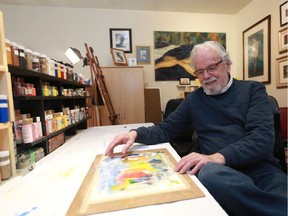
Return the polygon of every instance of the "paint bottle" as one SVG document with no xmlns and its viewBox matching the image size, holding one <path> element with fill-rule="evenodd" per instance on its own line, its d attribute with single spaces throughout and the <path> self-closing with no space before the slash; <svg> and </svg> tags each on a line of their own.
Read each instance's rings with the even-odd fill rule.
<svg viewBox="0 0 288 216">
<path fill-rule="evenodd" d="M 33 70 L 33 66 L 32 62 L 33 62 L 32 50 L 30 49 L 25 49 L 24 52 L 25 50 L 26 64 L 26 69 L 29 70 Z"/>
<path fill-rule="evenodd" d="M 39 72 L 40 70 L 39 57 L 39 53 L 37 52 L 32 52 L 32 63 L 33 71 Z"/>
<path fill-rule="evenodd" d="M 31 118 L 25 118 L 27 119 L 23 119 L 22 132 L 23 139 L 23 143 L 29 143 L 33 142 L 33 136 L 32 127 L 33 119 Z"/>
<path fill-rule="evenodd" d="M 39 138 L 43 136 L 42 128 L 42 124 L 40 120 L 40 118 L 38 115 L 36 118 L 37 127 L 37 131 L 38 135 Z"/>
<path fill-rule="evenodd" d="M 14 66 L 19 66 L 19 58 L 18 54 L 19 56 L 18 50 L 17 43 L 13 42 L 10 43 L 11 47 L 12 61 L 12 62 Z"/>
<path fill-rule="evenodd" d="M 8 106 L 7 95 L 0 95 L 0 123 L 4 123 L 8 122 Z"/>
<path fill-rule="evenodd" d="M 19 63 L 19 67 L 23 68 L 24 70 L 26 67 L 26 59 L 24 49 L 25 49 L 24 46 L 20 45 L 18 45 L 18 51 Z"/>
<path fill-rule="evenodd" d="M 6 53 L 7 59 L 7 63 L 8 65 L 12 65 L 12 58 L 11 47 L 10 43 L 11 44 L 10 40 L 6 39 L 5 40 Z"/>
</svg>

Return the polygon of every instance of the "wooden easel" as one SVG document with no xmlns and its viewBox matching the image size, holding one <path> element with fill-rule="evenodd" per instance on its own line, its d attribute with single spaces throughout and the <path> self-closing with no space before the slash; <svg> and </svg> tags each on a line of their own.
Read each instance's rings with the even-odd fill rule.
<svg viewBox="0 0 288 216">
<path fill-rule="evenodd" d="M 97 98 L 97 94 L 96 92 L 98 87 L 100 93 L 106 109 L 110 123 L 113 125 L 117 125 L 119 124 L 118 119 L 119 114 L 115 114 L 115 112 L 112 105 L 111 100 L 106 87 L 104 77 L 97 58 L 94 54 L 92 47 L 88 47 L 88 46 L 85 42 L 85 46 L 87 54 L 86 54 L 90 68 L 92 85 L 92 93 L 94 96 L 94 98 Z M 98 117 L 100 116 L 98 112 Z M 95 80 L 97 81 L 95 83 L 94 79 Z"/>
</svg>

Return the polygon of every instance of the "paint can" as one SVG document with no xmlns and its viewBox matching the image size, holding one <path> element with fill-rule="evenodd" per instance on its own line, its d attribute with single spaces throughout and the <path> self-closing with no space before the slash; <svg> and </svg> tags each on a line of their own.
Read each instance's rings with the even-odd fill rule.
<svg viewBox="0 0 288 216">
<path fill-rule="evenodd" d="M 8 106 L 7 95 L 0 95 L 0 123 L 4 123 L 8 122 Z"/>
<path fill-rule="evenodd" d="M 0 168 L 1 176 L 1 180 L 5 180 L 11 177 L 10 158 L 9 160 L 9 151 L 0 151 Z"/>
</svg>

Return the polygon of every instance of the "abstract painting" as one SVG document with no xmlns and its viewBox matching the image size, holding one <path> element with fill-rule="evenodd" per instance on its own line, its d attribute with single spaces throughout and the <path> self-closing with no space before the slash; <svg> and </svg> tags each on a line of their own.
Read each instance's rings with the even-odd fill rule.
<svg viewBox="0 0 288 216">
<path fill-rule="evenodd" d="M 174 172 L 174 167 L 176 162 L 167 149 L 157 149 L 155 150 L 136 151 L 125 155 L 120 154 L 116 155 L 112 158 L 106 157 L 103 155 L 98 155 L 91 167 L 66 215 L 80 215 L 92 214 L 131 208 L 149 205 L 195 198 L 205 196 L 202 192 L 187 174 L 182 175 Z"/>
<path fill-rule="evenodd" d="M 243 37 L 243 80 L 255 80 L 266 84 L 270 83 L 271 72 L 270 68 L 271 48 L 271 15 L 268 16 L 259 21 L 247 29 L 242 33 Z"/>
<path fill-rule="evenodd" d="M 155 81 L 177 81 L 181 78 L 189 78 L 190 80 L 194 80 L 196 76 L 193 76 L 193 70 L 190 66 L 190 53 L 193 47 L 198 44 L 210 40 L 217 41 L 225 47 L 226 47 L 226 33 L 206 32 L 176 32 L 158 31 L 154 31 L 154 49 L 155 71 Z"/>
</svg>

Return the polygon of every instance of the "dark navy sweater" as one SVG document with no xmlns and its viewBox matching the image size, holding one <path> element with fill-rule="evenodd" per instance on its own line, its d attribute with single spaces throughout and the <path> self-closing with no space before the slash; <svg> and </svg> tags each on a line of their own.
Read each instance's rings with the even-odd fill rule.
<svg viewBox="0 0 288 216">
<path fill-rule="evenodd" d="M 213 96 L 206 95 L 201 87 L 189 94 L 176 110 L 165 120 L 159 124 L 148 128 L 142 127 L 136 129 L 137 133 L 137 137 L 136 142 L 147 144 L 154 144 L 168 142 L 173 138 L 182 133 L 183 129 L 191 124 L 197 133 L 199 140 L 201 153 L 208 155 L 218 152 L 224 156 L 227 166 L 242 168 L 255 164 L 266 162 L 277 164 L 277 160 L 273 157 L 274 139 L 273 115 L 270 108 L 265 87 L 262 83 L 251 81 L 240 81 L 234 79 L 230 88 L 225 92 L 221 94 Z"/>
</svg>

